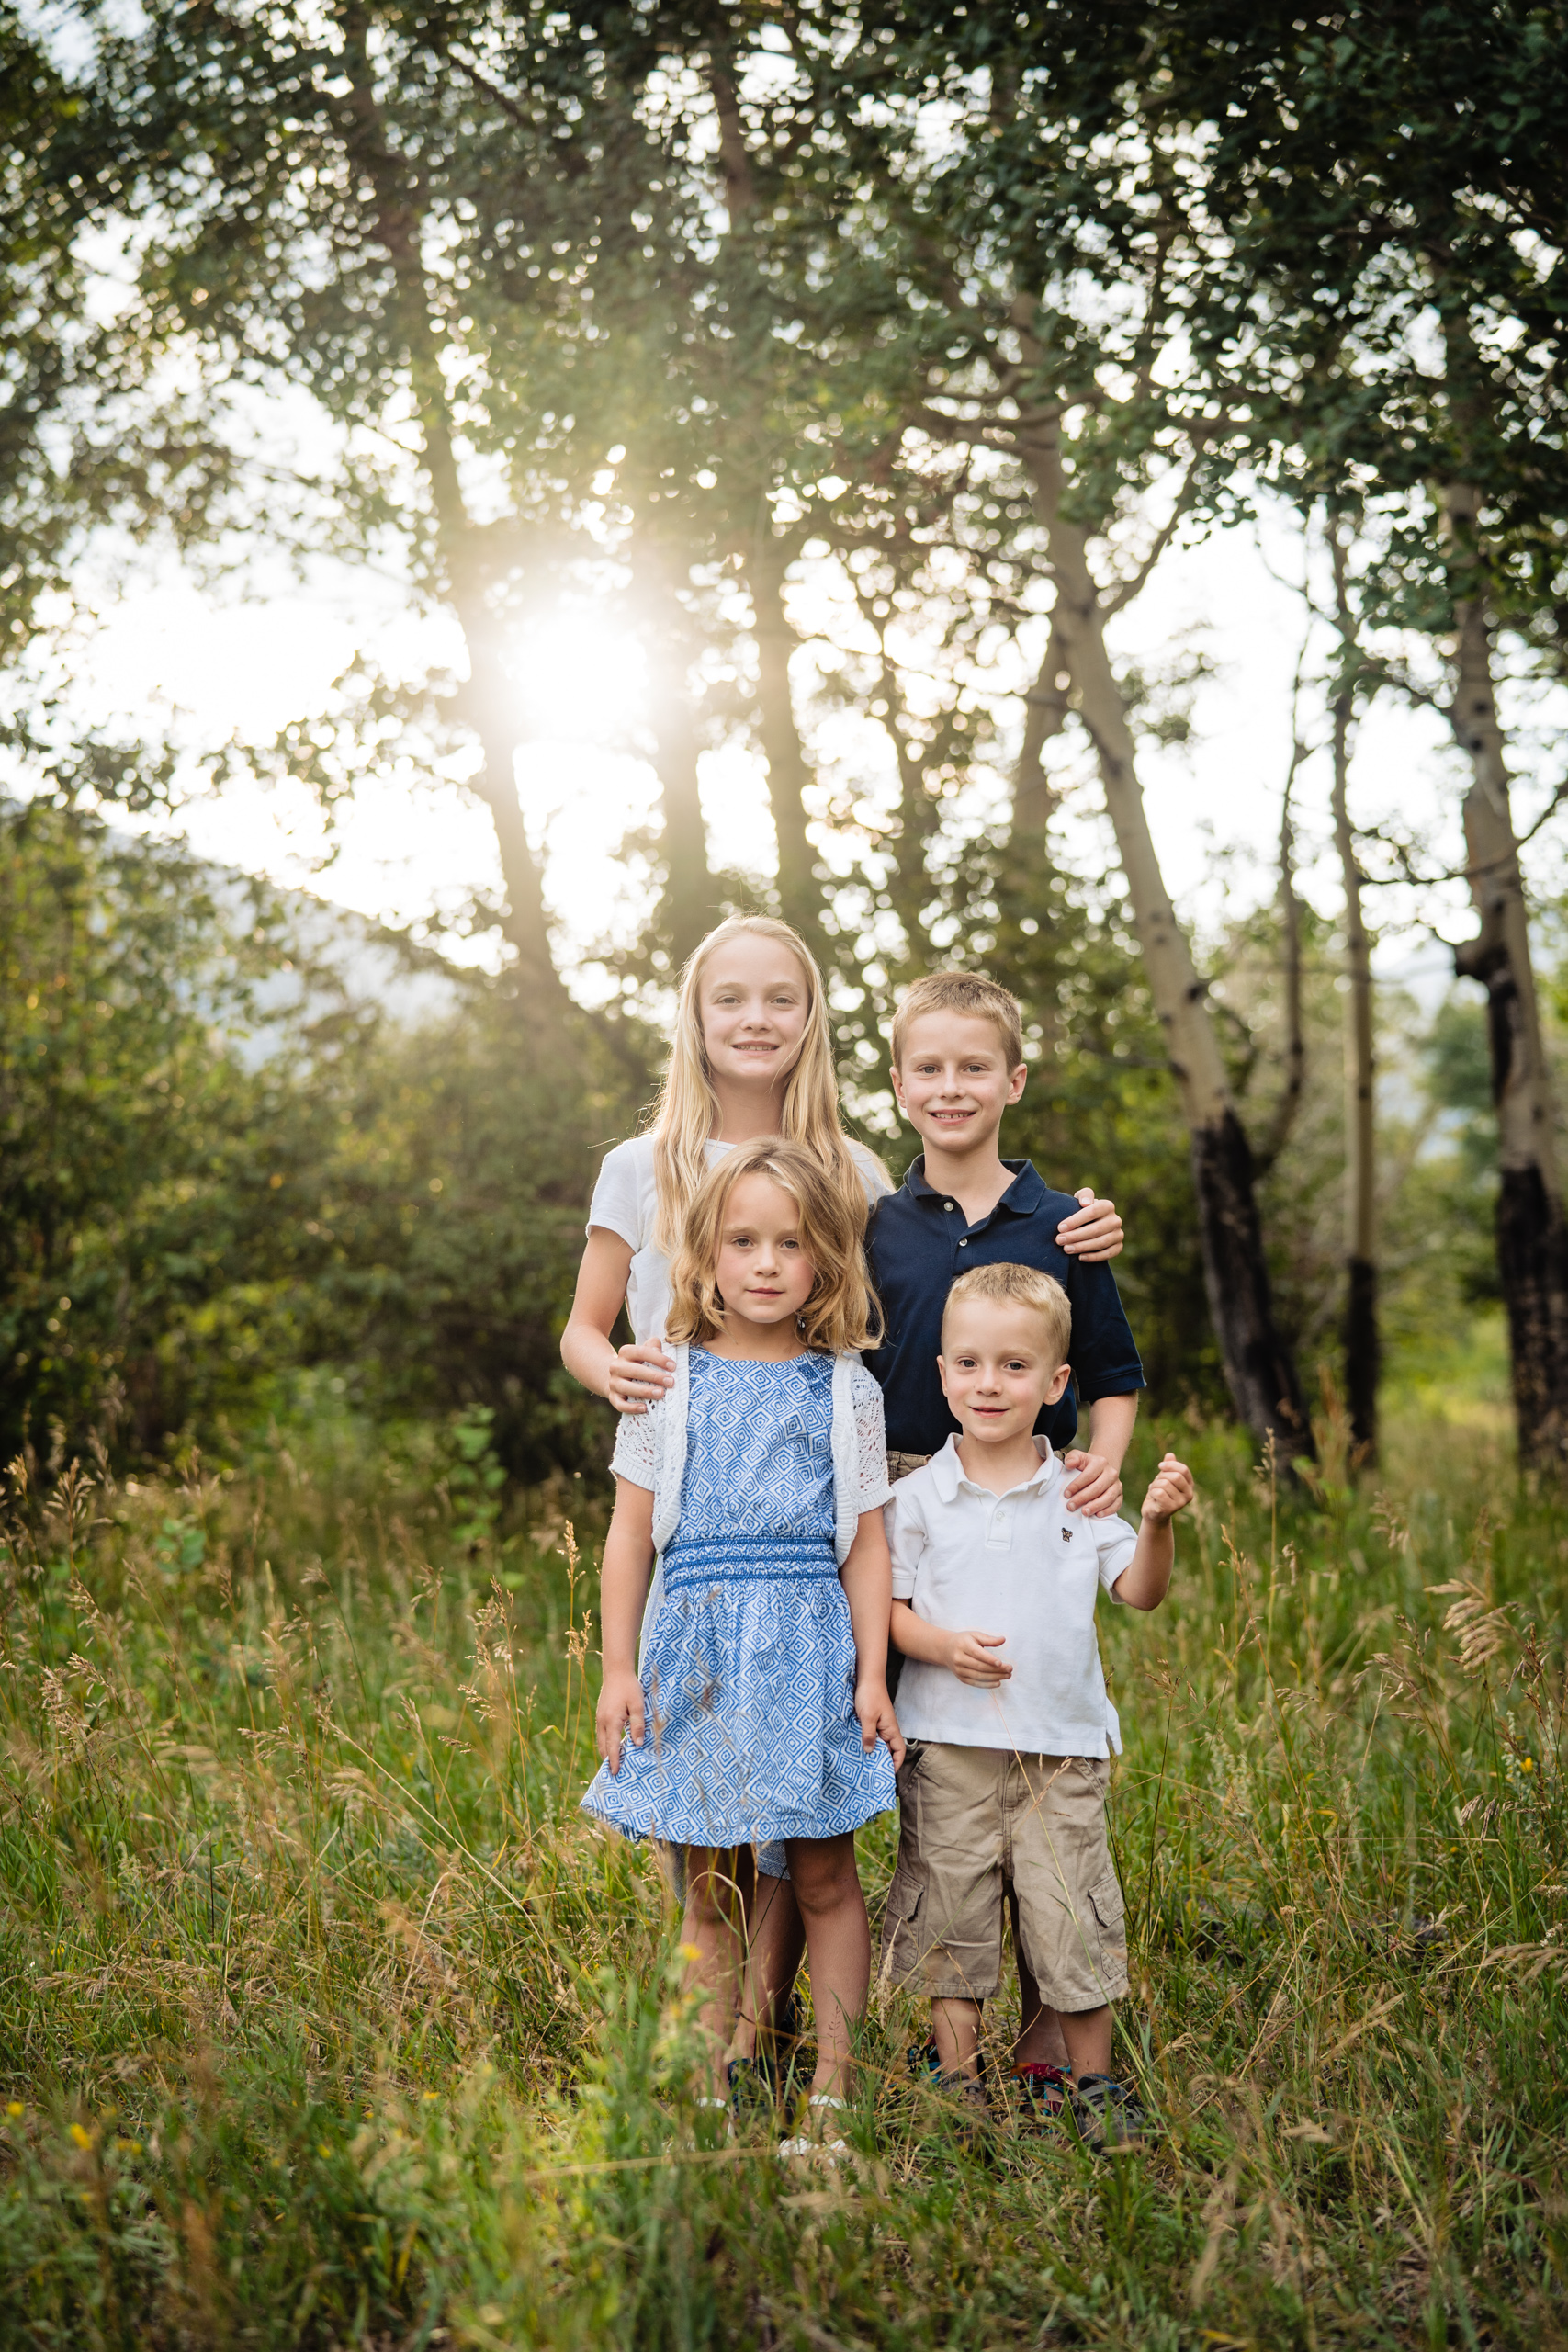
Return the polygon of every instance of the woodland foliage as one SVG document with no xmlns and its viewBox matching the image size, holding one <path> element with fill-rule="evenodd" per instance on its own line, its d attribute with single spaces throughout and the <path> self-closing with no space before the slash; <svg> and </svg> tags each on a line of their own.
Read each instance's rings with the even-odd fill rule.
<svg viewBox="0 0 1568 2352">
<path fill-rule="evenodd" d="M 368 965 L 367 937 L 325 938 L 309 903 L 198 865 L 180 848 L 136 841 L 96 818 L 36 802 L 1 811 L 6 852 L 0 892 L 0 1098 L 5 1444 L 60 1459 L 101 1444 L 115 1460 L 233 1451 L 247 1429 L 334 1399 L 389 1419 L 485 1410 L 500 1458 L 522 1478 L 603 1466 L 608 1414 L 568 1380 L 556 1353 L 580 1254 L 587 1195 L 604 1144 L 633 1129 L 658 1065 L 651 1034 L 640 1079 L 581 1015 L 570 1063 L 531 1034 L 511 982 L 456 967 L 393 935 Z M 1213 1408 L 1224 1396 L 1217 1358 L 1208 1344 L 1183 1129 L 1171 1106 L 1157 1033 L 1119 899 L 1060 875 L 1031 884 L 1025 917 L 977 853 L 960 881 L 1000 893 L 990 967 L 1021 994 L 1028 1017 L 1032 1078 L 1002 1140 L 1065 1184 L 1108 1171 L 1131 1236 L 1118 1273 L 1158 1406 Z M 1396 1372 L 1413 1378 L 1496 1294 L 1483 1228 L 1492 1127 L 1480 1018 L 1456 1004 L 1428 1031 L 1411 1007 L 1390 1006 L 1384 1048 L 1410 1090 L 1409 1115 L 1390 1125 L 1387 1255 Z M 1308 941 L 1308 1080 L 1296 1146 L 1267 1180 L 1280 1299 L 1308 1363 L 1333 1359 L 1341 1116 L 1334 952 L 1320 933 Z M 1221 946 L 1215 970 L 1241 1099 L 1265 1125 L 1280 1083 L 1277 943 L 1269 922 L 1255 918 Z M 846 1073 L 864 1085 L 863 1135 L 899 1171 L 910 1146 L 886 1128 L 852 1013 L 842 1022 Z M 376 980 L 401 962 L 440 983 L 440 1010 L 400 1017 L 378 999 Z"/>
</svg>

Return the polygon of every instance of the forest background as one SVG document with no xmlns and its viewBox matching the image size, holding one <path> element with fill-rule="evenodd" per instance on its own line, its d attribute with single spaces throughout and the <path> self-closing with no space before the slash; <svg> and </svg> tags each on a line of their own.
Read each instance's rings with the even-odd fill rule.
<svg viewBox="0 0 1568 2352">
<path fill-rule="evenodd" d="M 1560 322 L 1551 12 L 1372 11 L 1334 40 L 1217 9 L 1008 17 L 610 12 L 592 27 L 489 10 L 304 17 L 287 9 L 9 24 L 5 523 L 9 773 L 5 1019 L 4 1441 L 213 1445 L 324 1376 L 374 1416 L 482 1408 L 519 1476 L 604 1460 L 604 1419 L 554 1362 L 596 1147 L 633 1129 L 652 1091 L 678 962 L 725 909 L 779 906 L 825 959 L 850 1110 L 900 1169 L 881 1044 L 897 987 L 940 959 L 983 964 L 1023 999 L 1036 1075 L 1006 1139 L 1066 1183 L 1090 1170 L 1128 1216 L 1123 1280 L 1156 1399 L 1226 1405 L 1292 1452 L 1323 1360 L 1371 1445 L 1379 1357 L 1399 1379 L 1496 1364 L 1495 1306 L 1508 1306 L 1527 1459 L 1560 1464 L 1568 1287 L 1542 1032 L 1557 1013 L 1561 888 L 1547 831 L 1527 908 L 1507 792 L 1517 764 L 1532 840 L 1556 803 L 1552 690 L 1561 677 Z M 1266 514 L 1306 592 L 1291 773 L 1257 780 L 1280 804 L 1279 881 L 1186 942 L 1156 864 L 1137 780 L 1139 745 L 1183 739 L 1206 653 L 1178 643 L 1154 673 L 1116 669 L 1104 634 L 1172 545 Z M 150 553 L 231 589 L 248 566 L 353 557 L 445 628 L 433 666 L 378 667 L 374 630 L 332 700 L 266 741 L 122 741 L 83 728 L 80 697 L 117 560 L 121 595 L 146 593 Z M 331 954 L 306 902 L 183 863 L 176 839 L 118 820 L 263 778 L 338 807 L 387 769 L 461 785 L 493 820 L 503 888 L 355 957 Z M 516 786 L 529 636 L 565 607 L 643 647 L 647 685 L 629 742 L 658 777 L 653 821 L 622 846 L 637 916 L 561 974 Z M 1450 808 L 1354 777 L 1355 730 L 1378 696 L 1442 713 L 1454 733 Z M 698 763 L 737 744 L 761 757 L 774 836 L 737 873 L 710 864 Z M 1477 911 L 1446 1002 L 1371 987 L 1381 923 L 1453 931 L 1456 889 Z M 1331 763 L 1338 904 L 1297 890 L 1303 763 Z M 823 748 L 846 710 L 877 739 L 869 782 Z M 308 397 L 310 462 L 284 463 L 270 420 Z M 400 1014 L 390 962 L 443 977 Z"/>
<path fill-rule="evenodd" d="M 1568 1023 L 1560 842 L 1568 466 L 1562 450 L 1568 22 L 1561 6 L 1405 0 L 1340 11 L 1189 0 L 1015 8 L 146 5 L 1 11 L 0 1457 L 11 1463 L 0 1587 L 6 2117 L 0 2128 L 0 2343 L 721 2343 L 1559 2342 L 1563 2208 L 1561 1482 L 1568 1463 L 1568 1277 L 1551 1048 Z M 579 1829 L 610 1421 L 557 1356 L 597 1158 L 652 1098 L 681 960 L 725 910 L 781 910 L 823 961 L 849 1117 L 900 1172 L 884 1041 L 899 987 L 940 961 L 984 967 L 1022 1000 L 1032 1076 L 1004 1148 L 1114 1194 L 1129 1228 L 1118 1275 L 1151 1381 L 1134 1464 L 1178 1437 L 1204 1490 L 1157 1652 L 1105 1631 L 1110 1671 L 1141 1680 L 1116 1815 L 1138 1985 L 1122 2050 L 1170 2132 L 1145 2176 L 956 2140 L 904 2079 L 901 2012 L 868 2028 L 859 2187 L 795 2192 L 758 2144 L 693 2154 L 690 2036 L 652 1875 Z M 1144 799 L 1152 756 L 1189 744 L 1213 657 L 1201 635 L 1129 662 L 1120 620 L 1185 547 L 1255 530 L 1300 607 L 1285 758 L 1256 768 L 1271 872 L 1215 839 L 1192 905 L 1173 906 Z M 100 724 L 88 690 L 118 609 L 171 589 L 231 602 L 353 566 L 383 600 L 327 701 L 268 733 Z M 499 880 L 396 928 L 195 853 L 194 817 L 266 794 L 343 831 L 387 777 L 463 798 L 491 830 Z M 555 919 L 528 811 L 529 678 L 566 617 L 632 676 L 621 745 L 649 779 L 604 918 Z M 1358 763 L 1386 709 L 1417 712 L 1448 747 L 1416 776 Z M 1424 935 L 1453 961 L 1451 988 L 1405 992 L 1379 948 Z M 766 798 L 742 855 L 715 781 L 745 771 Z M 874 1914 L 892 1862 L 885 1825 L 862 1842 Z"/>
</svg>

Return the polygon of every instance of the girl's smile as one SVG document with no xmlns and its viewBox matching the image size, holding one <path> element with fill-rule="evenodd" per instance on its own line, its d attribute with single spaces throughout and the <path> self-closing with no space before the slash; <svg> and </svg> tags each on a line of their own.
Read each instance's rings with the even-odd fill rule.
<svg viewBox="0 0 1568 2352">
<path fill-rule="evenodd" d="M 806 975 L 788 948 L 763 935 L 743 934 L 727 943 L 702 978 L 701 1009 L 704 1047 L 714 1079 L 765 1080 L 770 1087 L 786 1077 L 798 1058 L 807 1023 L 810 997 Z"/>
</svg>

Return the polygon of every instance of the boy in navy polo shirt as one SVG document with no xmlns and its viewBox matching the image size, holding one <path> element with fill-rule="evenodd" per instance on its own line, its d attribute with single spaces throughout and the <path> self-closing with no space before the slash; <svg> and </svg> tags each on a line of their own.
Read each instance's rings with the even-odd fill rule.
<svg viewBox="0 0 1568 2352">
<path fill-rule="evenodd" d="M 887 1329 L 884 1345 L 865 1359 L 883 1388 L 890 1476 L 913 1468 L 943 1447 L 953 1430 L 938 1370 L 942 1315 L 950 1284 L 977 1263 L 1010 1262 L 1033 1266 L 1059 1282 L 1072 1307 L 1070 1362 L 1089 1421 L 1087 1446 L 1075 1447 L 1078 1415 L 1071 1387 L 1035 1425 L 1075 1474 L 1065 1493 L 1068 1507 L 1094 1517 L 1115 1515 L 1122 1501 L 1121 1467 L 1135 1422 L 1143 1370 L 1110 1268 L 1064 1249 L 1058 1230 L 1080 1213 L 1075 1198 L 1049 1188 L 1029 1161 L 1002 1161 L 997 1141 L 1003 1111 L 1021 1098 L 1026 1080 L 1020 1007 L 1007 990 L 971 972 L 943 971 L 915 983 L 897 1010 L 892 1034 L 892 1078 L 900 1108 L 925 1145 L 898 1190 L 876 1203 L 867 1239 L 871 1269 Z"/>
<path fill-rule="evenodd" d="M 887 1336 L 864 1360 L 883 1387 L 889 1476 L 897 1481 L 939 1453 L 954 1430 L 938 1369 L 943 1313 L 951 1283 L 976 1264 L 1007 1262 L 1037 1268 L 1060 1283 L 1072 1310 L 1068 1359 L 1089 1419 L 1088 1447 L 1074 1446 L 1078 1417 L 1071 1386 L 1034 1424 L 1073 1475 L 1063 1492 L 1066 1508 L 1094 1518 L 1116 1515 L 1122 1498 L 1121 1466 L 1133 1433 L 1144 1373 L 1109 1266 L 1065 1250 L 1058 1230 L 1080 1214 L 1077 1199 L 1048 1188 L 1029 1160 L 1004 1162 L 997 1147 L 1002 1114 L 1021 1097 L 1027 1079 L 1020 1006 L 1007 990 L 976 974 L 953 970 L 932 974 L 911 987 L 897 1012 L 892 1032 L 892 1078 L 899 1107 L 925 1146 L 897 1189 L 874 1208 L 866 1247 Z M 1045 2006 L 1020 1958 L 1022 2026 L 1013 2060 L 1028 2088 L 1044 2093 L 1062 2079 L 1068 2055 L 1055 2012 Z M 890 1657 L 890 1689 L 902 1660 Z"/>
</svg>

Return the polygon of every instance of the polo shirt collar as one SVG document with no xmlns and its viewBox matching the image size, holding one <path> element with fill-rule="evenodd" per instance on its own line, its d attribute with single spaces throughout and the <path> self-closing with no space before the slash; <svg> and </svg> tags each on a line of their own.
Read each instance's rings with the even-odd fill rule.
<svg viewBox="0 0 1568 2352">
<path fill-rule="evenodd" d="M 1017 1215 L 1031 1216 L 1040 1208 L 1048 1190 L 1033 1164 L 1028 1159 L 1017 1160 L 1003 1159 L 1003 1166 L 1012 1171 L 1013 1180 L 991 1214 L 1005 1210 Z M 926 1179 L 924 1154 L 912 1160 L 904 1179 L 904 1187 L 914 1198 L 945 1199 Z"/>
<path fill-rule="evenodd" d="M 964 1476 L 958 1450 L 958 1437 L 953 1433 L 941 1451 L 931 1458 L 930 1470 L 940 1498 L 944 1505 L 951 1505 L 956 1498 Z M 1037 1434 L 1033 1441 L 1040 1461 L 1039 1468 L 1025 1484 L 1030 1487 L 1049 1485 L 1055 1475 L 1057 1459 L 1048 1439 Z"/>
</svg>

